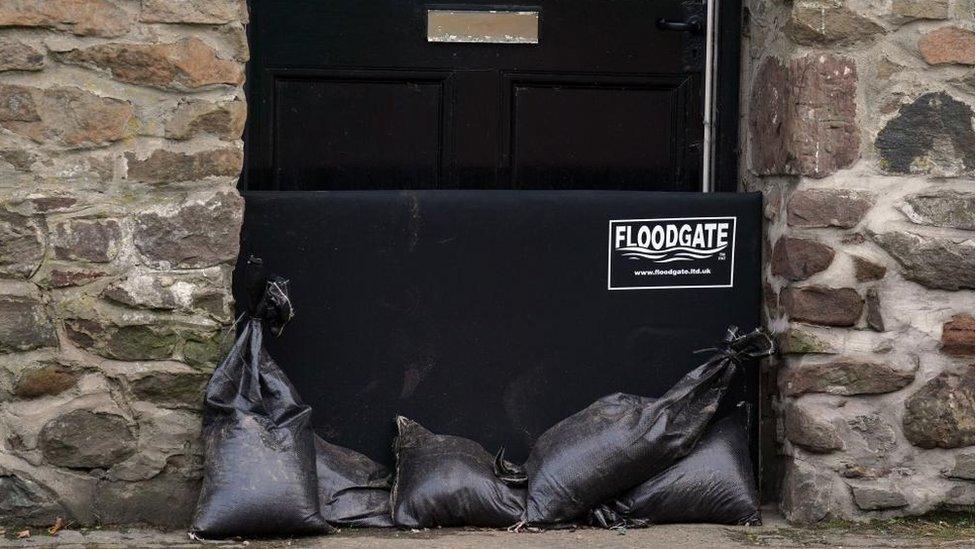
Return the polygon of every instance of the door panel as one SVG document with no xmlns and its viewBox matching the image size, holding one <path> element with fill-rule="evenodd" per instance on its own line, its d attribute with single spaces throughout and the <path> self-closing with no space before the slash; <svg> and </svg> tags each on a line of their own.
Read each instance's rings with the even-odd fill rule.
<svg viewBox="0 0 976 549">
<path fill-rule="evenodd" d="M 440 184 L 442 173 L 444 82 L 401 75 L 397 78 L 375 75 L 371 78 L 335 75 L 314 77 L 277 76 L 274 81 L 273 147 L 275 174 L 282 190 L 324 190 L 330 188 L 418 188 Z"/>
<path fill-rule="evenodd" d="M 328 190 L 384 188 L 557 188 L 691 190 L 699 189 L 702 130 L 702 35 L 660 29 L 658 20 L 683 21 L 702 10 L 701 2 L 630 0 L 542 0 L 531 5 L 503 5 L 461 1 L 447 5 L 410 0 L 340 1 L 290 0 L 252 0 L 249 33 L 252 57 L 248 70 L 247 189 Z M 427 42 L 427 9 L 489 9 L 539 11 L 539 44 L 437 43 Z"/>
</svg>

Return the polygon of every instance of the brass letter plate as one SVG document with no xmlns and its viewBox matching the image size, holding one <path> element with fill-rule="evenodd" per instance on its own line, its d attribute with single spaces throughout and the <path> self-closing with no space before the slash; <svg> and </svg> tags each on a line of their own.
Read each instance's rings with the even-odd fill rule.
<svg viewBox="0 0 976 549">
<path fill-rule="evenodd" d="M 539 11 L 514 11 L 492 10 L 478 11 L 427 9 L 427 42 L 451 43 L 539 44 Z"/>
</svg>

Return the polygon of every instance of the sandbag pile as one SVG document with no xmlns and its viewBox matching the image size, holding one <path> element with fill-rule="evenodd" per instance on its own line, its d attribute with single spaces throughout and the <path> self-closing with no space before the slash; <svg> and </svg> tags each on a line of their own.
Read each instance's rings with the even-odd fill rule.
<svg viewBox="0 0 976 549">
<path fill-rule="evenodd" d="M 732 418 L 712 421 L 737 366 L 744 360 L 772 353 L 769 337 L 757 332 L 742 336 L 733 327 L 705 363 L 688 373 L 666 393 L 657 399 L 619 393 L 606 396 L 549 429 L 537 440 L 524 467 L 505 461 L 503 450 L 493 455 L 476 442 L 459 436 L 434 434 L 408 418 L 396 417 L 395 474 L 360 453 L 328 443 L 313 433 L 310 423 L 311 412 L 262 345 L 265 326 L 278 335 L 292 315 L 286 280 L 265 275 L 255 260 L 250 303 L 250 317 L 228 355 L 215 370 L 206 390 L 203 433 L 205 454 L 204 480 L 191 531 L 204 537 L 322 534 L 334 531 L 332 526 L 417 528 L 461 526 L 504 527 L 526 524 L 545 526 L 584 522 L 605 527 L 636 526 L 666 522 L 717 522 L 729 524 L 756 524 L 761 520 L 745 430 Z"/>
</svg>

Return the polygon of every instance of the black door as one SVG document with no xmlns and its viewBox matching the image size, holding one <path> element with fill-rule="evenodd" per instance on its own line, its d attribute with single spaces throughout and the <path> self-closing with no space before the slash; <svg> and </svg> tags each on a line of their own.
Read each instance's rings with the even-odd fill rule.
<svg viewBox="0 0 976 549">
<path fill-rule="evenodd" d="M 529 5 L 489 5 L 464 0 L 447 5 L 416 0 L 252 0 L 248 86 L 250 116 L 246 139 L 247 163 L 245 185 L 248 190 L 309 190 L 453 188 L 701 190 L 704 35 L 687 22 L 704 21 L 702 2 L 671 0 L 540 0 Z M 481 11 L 526 14 L 520 28 L 528 35 L 514 37 L 494 28 L 490 13 L 478 39 L 490 42 L 520 40 L 533 43 L 464 43 L 431 41 L 457 38 L 448 30 L 427 28 L 432 13 Z"/>
</svg>

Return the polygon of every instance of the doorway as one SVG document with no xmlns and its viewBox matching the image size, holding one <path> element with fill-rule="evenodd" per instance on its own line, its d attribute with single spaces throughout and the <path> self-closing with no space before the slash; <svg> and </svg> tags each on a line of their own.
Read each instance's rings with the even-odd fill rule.
<svg viewBox="0 0 976 549">
<path fill-rule="evenodd" d="M 466 1 L 442 4 L 409 0 L 341 2 L 252 0 L 247 88 L 249 109 L 243 191 L 294 191 L 396 189 L 568 189 L 702 191 L 703 149 L 705 138 L 706 4 L 694 1 L 663 0 L 573 1 L 541 0 L 529 5 L 496 5 Z M 736 190 L 738 50 L 736 4 L 721 4 L 717 18 L 728 20 L 714 35 L 719 48 L 714 118 L 714 190 Z"/>
</svg>

